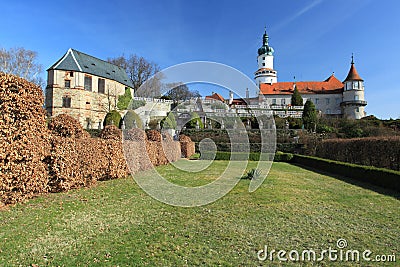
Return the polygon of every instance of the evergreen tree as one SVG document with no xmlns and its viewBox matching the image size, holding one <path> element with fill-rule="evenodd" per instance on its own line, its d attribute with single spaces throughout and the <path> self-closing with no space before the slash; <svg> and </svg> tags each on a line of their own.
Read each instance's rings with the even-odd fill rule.
<svg viewBox="0 0 400 267">
<path fill-rule="evenodd" d="M 308 99 L 305 104 L 304 107 L 302 118 L 305 129 L 312 131 L 315 131 L 317 119 L 317 112 L 314 103 L 310 100 Z"/>
<path fill-rule="evenodd" d="M 176 129 L 177 125 L 174 114 L 171 112 L 170 112 L 167 117 L 164 118 L 161 122 L 161 127 L 164 129 Z"/>
<path fill-rule="evenodd" d="M 103 126 L 111 125 L 113 124 L 119 128 L 120 126 L 121 118 L 122 120 L 121 116 L 118 111 L 114 110 L 113 110 L 108 113 L 107 113 L 103 122 Z"/>
<path fill-rule="evenodd" d="M 143 129 L 143 123 L 138 114 L 132 110 L 129 110 L 124 117 L 125 130 L 126 129 L 138 128 Z"/>
<path fill-rule="evenodd" d="M 201 119 L 197 113 L 196 112 L 192 112 L 191 115 L 191 120 L 185 124 L 188 129 L 195 129 L 197 125 L 198 125 L 200 129 L 203 129 L 204 127 L 203 123 Z"/>
<path fill-rule="evenodd" d="M 294 91 L 291 98 L 291 105 L 294 106 L 303 106 L 303 99 L 297 88 L 297 86 L 295 86 Z"/>
<path fill-rule="evenodd" d="M 119 110 L 125 110 L 127 109 L 129 104 L 132 99 L 132 97 L 131 92 L 129 87 L 126 87 L 124 95 L 122 95 L 118 97 L 118 101 L 117 106 Z"/>
</svg>

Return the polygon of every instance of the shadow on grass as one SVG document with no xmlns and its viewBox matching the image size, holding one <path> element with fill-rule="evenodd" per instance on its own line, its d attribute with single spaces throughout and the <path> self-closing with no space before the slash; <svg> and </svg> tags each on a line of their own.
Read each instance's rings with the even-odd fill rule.
<svg viewBox="0 0 400 267">
<path fill-rule="evenodd" d="M 399 192 L 385 188 L 378 186 L 365 182 L 360 181 L 353 178 L 348 177 L 340 175 L 334 173 L 321 170 L 315 168 L 300 164 L 296 163 L 289 163 L 291 164 L 307 170 L 309 170 L 323 175 L 327 175 L 337 179 L 356 186 L 366 189 L 371 190 L 380 194 L 390 196 L 397 199 L 398 200 L 400 200 L 400 192 Z"/>
</svg>

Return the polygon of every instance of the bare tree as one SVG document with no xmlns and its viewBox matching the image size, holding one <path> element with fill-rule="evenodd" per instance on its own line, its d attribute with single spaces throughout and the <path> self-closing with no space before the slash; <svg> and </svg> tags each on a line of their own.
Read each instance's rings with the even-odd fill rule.
<svg viewBox="0 0 400 267">
<path fill-rule="evenodd" d="M 161 84 L 162 75 L 155 75 L 159 72 L 159 68 L 156 63 L 149 61 L 142 57 L 135 54 L 128 57 L 122 56 L 114 58 L 108 58 L 108 62 L 116 65 L 126 70 L 127 73 L 133 84 L 134 93 L 136 96 L 149 97 L 155 97 L 160 96 Z M 140 89 L 139 88 L 144 84 L 146 85 Z"/>
<path fill-rule="evenodd" d="M 118 96 L 116 87 L 108 85 L 105 94 L 96 94 L 96 99 L 98 106 L 99 111 L 102 111 L 107 113 L 113 110 L 116 110 L 117 108 Z"/>
<path fill-rule="evenodd" d="M 161 96 L 161 88 L 163 87 L 163 83 L 161 82 L 163 78 L 163 73 L 159 72 L 155 74 L 151 78 L 145 81 L 137 90 L 135 94 L 137 96 L 143 97 L 156 98 Z"/>
<path fill-rule="evenodd" d="M 15 75 L 25 79 L 38 85 L 42 87 L 45 85 L 44 81 L 40 75 L 44 69 L 41 64 L 36 63 L 37 56 L 37 52 L 29 50 L 20 47 L 18 48 L 12 48 L 8 50 L 4 48 L 0 48 L 0 71 L 6 73 Z"/>
<path fill-rule="evenodd" d="M 167 98 L 172 100 L 176 103 L 180 101 L 183 101 L 188 100 L 191 98 L 197 97 L 201 97 L 200 93 L 196 90 L 192 90 L 192 91 L 188 88 L 186 84 L 178 83 L 171 83 L 166 85 L 169 89 L 165 95 Z"/>
</svg>

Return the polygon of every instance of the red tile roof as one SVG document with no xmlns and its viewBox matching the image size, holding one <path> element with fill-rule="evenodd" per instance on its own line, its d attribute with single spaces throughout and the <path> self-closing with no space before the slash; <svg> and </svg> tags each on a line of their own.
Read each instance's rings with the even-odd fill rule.
<svg viewBox="0 0 400 267">
<path fill-rule="evenodd" d="M 329 78 L 324 81 L 316 81 L 296 82 L 296 86 L 301 94 L 313 94 L 336 93 L 342 93 L 344 88 L 343 82 L 341 82 L 332 74 Z M 286 94 L 292 94 L 294 89 L 294 82 L 277 82 L 279 83 L 267 84 L 261 84 L 260 87 L 261 93 L 265 95 Z"/>
<path fill-rule="evenodd" d="M 363 81 L 363 80 L 359 75 L 354 65 L 354 62 L 353 64 L 352 62 L 351 67 L 347 76 L 345 80 L 344 81 L 344 82 L 349 81 Z"/>
<path fill-rule="evenodd" d="M 242 99 L 233 99 L 232 104 L 233 105 L 247 105 L 246 101 Z"/>
<path fill-rule="evenodd" d="M 218 100 L 224 102 L 225 100 L 220 94 L 216 93 L 215 93 L 210 96 L 206 96 L 205 99 L 211 99 Z"/>
</svg>

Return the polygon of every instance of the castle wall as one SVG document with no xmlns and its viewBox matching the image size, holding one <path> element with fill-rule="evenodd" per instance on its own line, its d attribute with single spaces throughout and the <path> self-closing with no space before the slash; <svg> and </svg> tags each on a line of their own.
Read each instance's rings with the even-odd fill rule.
<svg viewBox="0 0 400 267">
<path fill-rule="evenodd" d="M 321 110 L 323 114 L 331 114 L 340 115 L 342 112 L 340 105 L 342 101 L 342 94 L 302 94 L 304 104 L 309 98 L 315 105 L 317 110 Z M 291 104 L 291 94 L 280 95 L 264 95 L 265 101 L 268 105 L 272 105 L 283 106 Z"/>
</svg>

